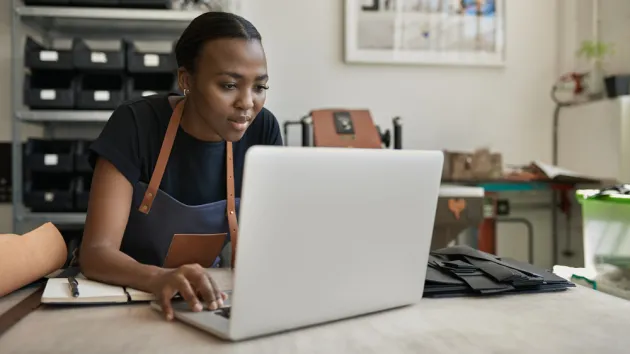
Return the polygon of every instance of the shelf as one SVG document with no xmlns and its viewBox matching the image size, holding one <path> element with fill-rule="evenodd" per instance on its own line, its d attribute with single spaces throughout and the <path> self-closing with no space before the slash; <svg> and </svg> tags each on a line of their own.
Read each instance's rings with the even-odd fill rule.
<svg viewBox="0 0 630 354">
<path fill-rule="evenodd" d="M 43 111 L 17 111 L 16 116 L 19 120 L 27 122 L 39 122 L 43 123 L 50 122 L 82 122 L 86 123 L 93 122 L 104 122 L 108 121 L 112 113 L 111 111 L 92 111 L 70 110 L 53 110 L 47 111 L 41 110 Z"/>
<path fill-rule="evenodd" d="M 47 125 L 52 122 L 61 126 L 68 123 L 74 125 L 101 124 L 108 121 L 112 114 L 112 110 L 31 110 L 23 105 L 21 97 L 23 90 L 23 57 L 24 49 L 23 38 L 28 35 L 38 37 L 47 44 L 58 38 L 106 39 L 155 40 L 173 43 L 192 20 L 206 11 L 191 11 L 148 9 L 76 7 L 32 6 L 16 5 L 22 1 L 9 1 L 15 5 L 11 14 L 11 51 L 15 54 L 11 63 L 13 76 L 11 93 L 13 103 L 12 166 L 14 185 L 12 193 L 13 203 L 13 228 L 15 233 L 19 230 L 24 230 L 24 225 L 36 226 L 48 222 L 69 225 L 81 225 L 85 222 L 86 214 L 81 212 L 57 213 L 37 213 L 26 209 L 23 203 L 23 170 L 21 136 L 22 123 L 31 123 Z"/>
<path fill-rule="evenodd" d="M 156 36 L 159 36 L 178 34 L 196 17 L 203 13 L 198 11 L 146 9 L 58 7 L 32 6 L 19 6 L 15 8 L 17 16 L 21 18 L 23 22 L 46 31 L 53 31 L 61 33 L 80 33 L 84 35 L 102 35 L 106 36 L 134 34 Z"/>
<path fill-rule="evenodd" d="M 81 224 L 85 223 L 86 213 L 38 213 L 26 212 L 20 216 L 16 219 L 23 221 L 36 222 L 42 224 L 47 222 L 51 222 L 57 224 Z"/>
<path fill-rule="evenodd" d="M 70 7 L 24 6 L 18 6 L 16 9 L 17 14 L 23 17 L 40 17 L 73 19 L 127 20 L 157 22 L 162 23 L 166 21 L 171 22 L 183 22 L 186 24 L 203 12 L 198 11 L 147 9 L 113 8 Z M 112 27 L 110 22 L 108 27 Z"/>
</svg>

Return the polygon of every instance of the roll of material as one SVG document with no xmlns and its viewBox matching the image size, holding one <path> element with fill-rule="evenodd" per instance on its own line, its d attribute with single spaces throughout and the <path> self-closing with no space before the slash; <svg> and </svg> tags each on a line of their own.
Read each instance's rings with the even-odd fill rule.
<svg viewBox="0 0 630 354">
<path fill-rule="evenodd" d="M 0 234 L 0 297 L 10 293 L 46 276 L 64 265 L 68 255 L 65 241 L 60 232 L 52 223 L 47 223 L 21 236 L 14 234 Z"/>
</svg>

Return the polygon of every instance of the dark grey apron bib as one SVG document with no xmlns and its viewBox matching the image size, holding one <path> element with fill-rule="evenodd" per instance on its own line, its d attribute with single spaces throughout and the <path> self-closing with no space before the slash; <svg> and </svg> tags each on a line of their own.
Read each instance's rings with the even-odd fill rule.
<svg viewBox="0 0 630 354">
<path fill-rule="evenodd" d="M 232 143 L 226 141 L 227 186 L 227 199 L 207 204 L 190 206 L 180 202 L 159 188 L 172 148 L 180 123 L 185 102 L 184 98 L 176 106 L 170 120 L 153 173 L 148 185 L 142 182 L 137 182 L 134 187 L 132 205 L 127 225 L 121 245 L 121 251 L 143 264 L 163 266 L 172 240 L 175 234 L 215 234 L 220 233 L 227 234 L 221 255 L 214 262 L 214 267 L 233 267 L 238 231 L 237 217 L 240 203 L 239 198 L 235 198 L 234 184 Z"/>
</svg>

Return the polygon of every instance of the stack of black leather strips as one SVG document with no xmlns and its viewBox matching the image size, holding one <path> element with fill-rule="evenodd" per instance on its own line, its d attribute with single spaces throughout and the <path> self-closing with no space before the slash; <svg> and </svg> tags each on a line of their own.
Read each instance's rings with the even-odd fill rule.
<svg viewBox="0 0 630 354">
<path fill-rule="evenodd" d="M 424 297 L 473 296 L 479 296 L 497 294 L 513 294 L 557 291 L 564 290 L 575 285 L 547 270 L 509 258 L 502 258 L 465 246 L 456 246 L 435 250 L 430 253 L 424 291 Z"/>
</svg>

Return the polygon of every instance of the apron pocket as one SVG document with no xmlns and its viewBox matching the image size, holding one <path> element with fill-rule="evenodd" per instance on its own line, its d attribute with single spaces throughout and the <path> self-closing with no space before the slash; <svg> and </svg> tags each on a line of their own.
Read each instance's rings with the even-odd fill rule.
<svg viewBox="0 0 630 354">
<path fill-rule="evenodd" d="M 212 267 L 223 248 L 228 233 L 219 233 L 215 234 L 175 234 L 172 240 L 165 258 L 164 268 L 177 268 L 183 265 L 190 264 L 198 264 L 205 268 Z"/>
</svg>

